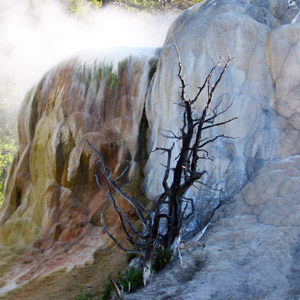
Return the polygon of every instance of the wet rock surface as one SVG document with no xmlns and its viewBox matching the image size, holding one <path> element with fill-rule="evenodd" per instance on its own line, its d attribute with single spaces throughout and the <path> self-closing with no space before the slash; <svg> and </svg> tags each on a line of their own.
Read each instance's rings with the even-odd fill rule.
<svg viewBox="0 0 300 300">
<path fill-rule="evenodd" d="M 18 243 L 27 249 L 16 263 L 9 267 L 1 279 L 0 293 L 4 293 L 38 277 L 60 270 L 70 271 L 74 266 L 81 267 L 94 262 L 93 254 L 99 248 L 110 249 L 109 255 L 103 257 L 102 266 L 102 274 L 99 278 L 98 290 L 104 277 L 114 270 L 114 263 L 107 267 L 107 258 L 116 252 L 115 269 L 124 266 L 124 256 L 120 261 L 111 240 L 101 231 L 100 216 L 103 212 L 105 222 L 112 232 L 122 240 L 121 225 L 116 221 L 117 216 L 109 202 L 96 184 L 95 173 L 103 186 L 107 190 L 103 176 L 100 172 L 97 157 L 87 144 L 86 139 L 101 153 L 111 176 L 116 177 L 128 166 L 128 171 L 119 182 L 130 195 L 143 197 L 141 186 L 143 175 L 142 165 L 145 158 L 143 142 L 144 137 L 140 136 L 140 125 L 142 124 L 145 96 L 149 84 L 151 64 L 155 64 L 155 57 L 150 61 L 153 50 L 143 50 L 141 55 L 140 50 L 126 49 L 119 60 L 116 53 L 106 53 L 106 60 L 90 54 L 85 54 L 64 63 L 47 73 L 38 85 L 29 92 L 21 107 L 18 123 L 19 131 L 19 149 L 14 159 L 7 182 L 5 201 L 0 212 L 0 246 L 9 249 Z M 121 202 L 120 207 L 132 217 L 131 206 Z M 71 300 L 77 292 L 78 287 L 68 296 Z M 11 251 L 3 251 L 4 255 L 11 256 Z"/>
</svg>

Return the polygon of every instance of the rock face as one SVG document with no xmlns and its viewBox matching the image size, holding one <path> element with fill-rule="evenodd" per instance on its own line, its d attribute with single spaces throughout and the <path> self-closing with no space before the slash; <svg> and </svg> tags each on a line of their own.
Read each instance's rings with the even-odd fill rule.
<svg viewBox="0 0 300 300">
<path fill-rule="evenodd" d="M 62 64 L 45 75 L 37 87 L 29 92 L 21 107 L 18 123 L 19 135 L 19 149 L 13 161 L 6 187 L 5 201 L 0 213 L 1 228 L 0 233 L 0 244 L 7 249 L 17 244 L 30 245 L 21 259 L 28 260 L 30 256 L 34 257 L 15 273 L 13 268 L 7 272 L 7 278 L 2 278 L 2 293 L 15 287 L 10 277 L 14 276 L 15 285 L 21 284 L 41 274 L 46 274 L 58 268 L 72 269 L 76 265 L 83 265 L 94 260 L 93 255 L 96 249 L 106 244 L 106 248 L 111 244 L 99 227 L 100 214 L 104 212 L 106 222 L 117 235 L 121 233 L 120 226 L 115 220 L 117 216 L 96 183 L 94 174 L 97 173 L 101 183 L 102 179 L 97 163 L 97 157 L 86 143 L 87 139 L 101 152 L 112 176 L 118 176 L 127 165 L 130 169 L 120 183 L 124 185 L 130 181 L 130 186 L 124 187 L 137 196 L 142 194 L 140 187 L 142 178 L 142 174 L 144 139 L 140 134 L 140 126 L 142 122 L 145 97 L 150 79 L 151 68 L 155 68 L 156 59 L 148 60 L 153 54 L 152 50 L 123 49 L 124 53 L 119 50 L 105 55 L 105 59 L 91 54 L 86 54 Z M 123 204 L 123 209 L 128 211 L 127 205 Z"/>
<path fill-rule="evenodd" d="M 32 91 L 24 101 L 19 118 L 20 148 L 15 159 L 6 188 L 6 200 L 0 212 L 0 242 L 3 250 L 21 243 L 33 246 L 41 258 L 33 264 L 27 248 L 20 261 L 29 261 L 20 278 L 14 266 L 8 268 L 7 275 L 1 282 L 2 293 L 15 287 L 7 284 L 9 278 L 16 278 L 15 286 L 42 273 L 40 266 L 45 257 L 50 262 L 46 267 L 49 273 L 58 249 L 63 249 L 61 255 L 62 266 L 70 267 L 77 264 L 73 258 L 79 258 L 81 263 L 93 261 L 92 254 L 102 245 L 107 247 L 108 240 L 99 227 L 99 214 L 103 211 L 114 233 L 120 233 L 111 209 L 95 184 L 94 175 L 97 171 L 96 158 L 85 142 L 87 138 L 102 152 L 113 175 L 117 176 L 126 164 L 130 164 L 130 171 L 122 184 L 130 181 L 129 191 L 141 194 L 139 187 L 143 179 L 143 168 L 146 161 L 144 188 L 147 196 L 153 200 L 160 192 L 164 157 L 156 153 L 146 154 L 156 147 L 169 147 L 173 141 L 163 137 L 163 129 L 177 133 L 182 121 L 182 111 L 178 104 L 178 60 L 172 37 L 178 46 L 188 87 L 187 93 L 192 97 L 220 56 L 234 58 L 215 94 L 215 104 L 222 100 L 221 109 L 232 103 L 230 109 L 223 115 L 223 120 L 238 116 L 236 121 L 210 131 L 209 136 L 224 134 L 236 139 L 218 140 L 210 148 L 214 161 L 204 161 L 200 167 L 209 171 L 204 183 L 222 191 L 217 193 L 211 189 L 192 189 L 188 194 L 196 201 L 196 213 L 187 230 L 194 233 L 201 229 L 221 201 L 223 205 L 218 209 L 202 243 L 184 246 L 182 266 L 175 260 L 165 273 L 157 277 L 151 285 L 135 294 L 129 295 L 128 299 L 177 299 L 298 299 L 300 295 L 299 282 L 300 182 L 300 88 L 300 62 L 299 57 L 300 30 L 298 1 L 274 0 L 210 0 L 199 3 L 183 13 L 172 25 L 159 56 L 157 70 L 151 82 L 151 78 L 156 68 L 155 58 L 149 59 L 154 53 L 144 56 L 130 56 L 113 67 L 108 64 L 88 63 L 82 58 L 72 60 L 47 74 L 36 89 Z M 76 249 L 86 249 L 90 252 L 83 258 Z M 201 110 L 205 97 L 204 93 L 196 105 Z M 149 137 L 143 132 L 149 122 Z M 63 254 L 70 251 L 69 259 Z"/>
<path fill-rule="evenodd" d="M 150 65 L 144 58 L 130 57 L 122 60 L 116 65 L 96 62 L 91 66 L 82 58 L 71 60 L 48 73 L 36 88 L 30 91 L 21 108 L 19 119 L 19 136 L 20 146 L 12 167 L 6 190 L 6 200 L 1 212 L 1 226 L 0 241 L 6 247 L 19 241 L 29 244 L 35 241 L 41 230 L 47 230 L 57 224 L 54 232 L 42 233 L 51 236 L 54 241 L 69 241 L 82 234 L 83 226 L 77 224 L 87 223 L 89 219 L 101 205 L 94 177 L 96 170 L 96 156 L 86 143 L 87 138 L 102 154 L 113 175 L 119 172 L 127 159 L 132 165 L 131 176 L 136 172 L 135 164 L 137 159 L 139 130 L 149 78 Z M 17 226 L 21 221 L 24 231 L 9 230 L 10 227 Z"/>
<path fill-rule="evenodd" d="M 188 92 L 191 98 L 196 94 L 198 85 L 202 84 L 209 71 L 217 62 L 218 56 L 234 58 L 229 68 L 216 92 L 215 103 L 223 99 L 224 105 L 233 102 L 232 106 L 224 116 L 224 120 L 237 116 L 239 120 L 218 128 L 209 135 L 224 134 L 237 138 L 233 140 L 218 140 L 211 150 L 215 159 L 212 163 L 208 161 L 203 164 L 210 171 L 210 177 L 206 180 L 216 187 L 225 189 L 223 193 L 216 197 L 226 199 L 242 188 L 245 183 L 252 179 L 264 162 L 274 158 L 282 158 L 299 154 L 299 132 L 297 128 L 297 117 L 299 113 L 299 96 L 297 92 L 300 76 L 298 72 L 297 43 L 299 36 L 299 24 L 284 24 L 292 21 L 292 17 L 296 15 L 298 9 L 288 8 L 288 1 L 206 1 L 195 6 L 179 17 L 170 30 L 165 42 L 154 81 L 150 89 L 146 110 L 151 130 L 150 138 L 151 146 L 167 147 L 174 141 L 163 138 L 161 128 L 178 132 L 181 119 L 180 106 L 172 104 L 178 99 L 178 65 L 174 62 L 178 61 L 172 39 L 173 35 L 181 54 L 181 57 L 186 80 L 191 86 Z M 160 187 L 154 183 L 163 170 L 160 165 L 165 157 L 153 153 L 147 163 L 145 188 L 148 195 L 156 196 Z M 200 195 L 198 191 L 192 191 L 193 196 Z M 260 18 L 264 12 L 265 18 Z M 201 110 L 201 100 L 198 104 Z"/>
<path fill-rule="evenodd" d="M 142 295 L 147 295 L 147 299 L 197 299 L 201 300 L 224 299 L 298 299 L 300 294 L 299 283 L 300 266 L 299 261 L 299 226 L 300 202 L 299 198 L 300 188 L 300 155 L 284 159 L 272 160 L 259 170 L 255 179 L 234 196 L 215 216 L 212 227 L 208 231 L 201 243 L 191 243 L 183 250 L 182 259 L 183 263 L 181 266 L 178 260 L 174 261 L 169 268 L 155 278 L 153 283 L 148 287 L 135 294 L 130 295 L 125 299 L 141 299 Z"/>
<path fill-rule="evenodd" d="M 299 283 L 300 181 L 299 114 L 300 110 L 299 89 L 300 84 L 299 55 L 300 29 L 297 6 L 290 6 L 288 1 L 221 1 L 207 1 L 188 10 L 173 24 L 165 41 L 155 78 L 147 102 L 147 114 L 150 126 L 150 141 L 155 145 L 167 147 L 170 141 L 161 138 L 161 128 L 175 131 L 180 120 L 180 108 L 173 104 L 178 98 L 177 92 L 179 84 L 176 75 L 178 70 L 177 57 L 171 37 L 173 35 L 180 51 L 187 82 L 192 84 L 189 93 L 194 96 L 197 85 L 201 84 L 210 69 L 216 62 L 218 55 L 229 56 L 234 58 L 221 86 L 217 91 L 216 100 L 223 98 L 234 102 L 224 119 L 237 116 L 239 120 L 228 124 L 210 135 L 225 133 L 238 139 L 221 141 L 211 148 L 215 161 L 205 165 L 214 181 L 207 177 L 207 182 L 215 182 L 215 187 L 224 187 L 224 192 L 209 199 L 212 207 L 221 200 L 225 202 L 217 212 L 201 243 L 187 244 L 183 254 L 183 265 L 177 260 L 148 287 L 135 294 L 129 295 L 126 299 L 141 299 L 141 295 L 147 295 L 147 299 L 279 299 L 299 299 L 300 294 Z M 155 195 L 159 186 L 153 185 L 160 171 L 158 166 L 161 162 L 160 157 L 153 154 L 148 161 L 145 186 L 149 195 Z M 198 200 L 198 224 L 207 217 L 207 193 L 195 190 L 190 193 Z"/>
</svg>

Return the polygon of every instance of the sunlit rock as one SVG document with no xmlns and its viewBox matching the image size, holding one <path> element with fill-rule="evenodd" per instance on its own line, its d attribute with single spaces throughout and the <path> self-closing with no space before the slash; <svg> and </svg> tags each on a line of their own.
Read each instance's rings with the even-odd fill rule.
<svg viewBox="0 0 300 300">
<path fill-rule="evenodd" d="M 299 34 L 299 23 L 289 24 L 299 11 L 296 6 L 289 7 L 288 1 L 207 1 L 194 6 L 178 18 L 170 28 L 160 58 L 157 71 L 147 97 L 146 111 L 150 129 L 149 150 L 158 147 L 170 147 L 174 140 L 164 138 L 168 129 L 179 136 L 183 109 L 178 105 L 179 99 L 178 58 L 172 38 L 173 36 L 180 52 L 183 68 L 188 86 L 187 93 L 192 98 L 196 95 L 198 86 L 202 84 L 210 70 L 218 61 L 219 57 L 223 58 L 232 57 L 232 61 L 215 93 L 215 105 L 222 99 L 221 111 L 232 103 L 230 108 L 219 120 L 224 121 L 236 116 L 239 119 L 224 126 L 216 127 L 206 134 L 211 137 L 223 134 L 235 139 L 218 139 L 209 150 L 215 161 L 201 161 L 199 168 L 209 170 L 204 182 L 214 188 L 222 189 L 221 194 L 207 188 L 203 193 L 203 188 L 191 190 L 190 195 L 203 200 L 198 201 L 199 218 L 207 219 L 203 212 L 209 205 L 206 199 L 215 207 L 220 200 L 229 198 L 255 176 L 257 170 L 268 160 L 286 157 L 300 153 L 299 126 L 299 88 L 300 80 L 298 52 Z M 152 153 L 145 168 L 147 176 L 144 185 L 147 194 L 154 199 L 163 187 L 155 182 L 165 171 L 161 165 L 165 159 L 163 155 Z M 203 109 L 206 93 L 204 93 L 197 104 L 199 112 Z"/>
<path fill-rule="evenodd" d="M 299 295 L 299 265 L 300 247 L 299 243 L 300 187 L 300 155 L 282 159 L 272 160 L 259 170 L 254 180 L 246 186 L 218 211 L 214 221 L 203 240 L 198 243 L 192 243 L 181 251 L 183 264 L 176 263 L 163 274 L 159 275 L 150 286 L 138 293 L 129 296 L 125 299 L 138 299 L 146 293 L 148 299 L 156 299 L 162 295 L 171 299 L 199 299 L 203 300 L 222 299 L 296 299 Z"/>
<path fill-rule="evenodd" d="M 182 123 L 182 109 L 177 104 L 179 99 L 178 60 L 173 37 L 179 50 L 188 88 L 187 93 L 192 98 L 219 57 L 231 56 L 233 59 L 214 95 L 217 104 L 222 99 L 221 110 L 233 103 L 219 121 L 239 117 L 235 121 L 207 132 L 207 136 L 226 135 L 233 139 L 219 139 L 208 149 L 215 160 L 203 160 L 199 167 L 208 171 L 202 186 L 190 190 L 187 194 L 195 200 L 196 214 L 186 230 L 190 237 L 201 230 L 219 203 L 223 204 L 208 227 L 203 242 L 183 246 L 183 266 L 175 264 L 145 289 L 128 297 L 128 299 L 179 299 L 299 299 L 299 243 L 300 193 L 299 189 L 300 119 L 299 90 L 300 82 L 299 49 L 300 33 L 298 1 L 272 0 L 208 0 L 198 4 L 183 13 L 170 28 L 163 47 L 156 57 L 144 49 L 139 55 L 123 56 L 116 52 L 96 60 L 95 56 L 82 56 L 69 61 L 50 71 L 28 95 L 23 103 L 19 118 L 19 133 L 20 147 L 12 166 L 7 183 L 5 203 L 0 212 L 0 255 L 6 258 L 1 270 L 0 293 L 14 289 L 30 280 L 29 291 L 38 283 L 31 279 L 56 271 L 75 277 L 83 280 L 93 275 L 86 273 L 80 277 L 80 272 L 72 267 L 85 265 L 84 272 L 108 273 L 117 266 L 125 265 L 124 258 L 112 259 L 113 242 L 101 231 L 99 217 L 102 212 L 108 227 L 123 241 L 121 227 L 111 206 L 96 185 L 94 175 L 98 171 L 96 155 L 86 145 L 86 138 L 101 152 L 113 176 L 117 176 L 128 164 L 131 168 L 120 182 L 128 192 L 143 197 L 141 189 L 142 183 L 147 197 L 153 200 L 162 190 L 161 182 L 164 172 L 165 155 L 151 151 L 157 147 L 170 147 L 174 141 L 163 136 L 170 130 L 177 134 Z M 196 105 L 201 113 L 206 96 L 204 92 Z M 133 216 L 129 207 L 118 199 L 123 209 Z M 174 147 L 173 158 L 177 155 L 180 144 Z M 222 69 L 218 68 L 213 80 Z"/>
<path fill-rule="evenodd" d="M 223 121 L 237 115 L 238 120 L 210 132 L 211 137 L 224 133 L 237 139 L 220 141 L 209 149 L 214 157 L 214 162 L 203 162 L 202 167 L 207 169 L 210 175 L 205 181 L 215 187 L 224 187 L 219 195 L 215 191 L 195 189 L 190 193 L 195 197 L 198 209 L 197 232 L 219 201 L 223 201 L 223 205 L 216 212 L 202 240 L 182 245 L 182 264 L 178 261 L 157 277 L 150 286 L 135 294 L 128 295 L 126 299 L 141 299 L 142 295 L 147 295 L 147 299 L 191 299 L 212 300 L 235 299 L 300 299 L 299 274 L 300 191 L 299 94 L 300 90 L 299 55 L 300 29 L 298 19 L 299 1 L 250 1 L 219 0 L 200 3 L 184 13 L 173 25 L 169 31 L 160 59 L 157 72 L 146 103 L 150 132 L 150 146 L 167 147 L 172 143 L 162 137 L 162 129 L 171 130 L 177 133 L 181 118 L 181 108 L 173 103 L 178 99 L 179 81 L 176 77 L 178 70 L 178 60 L 172 39 L 173 35 L 181 54 L 182 63 L 187 82 L 192 85 L 187 88 L 190 95 L 194 95 L 210 69 L 217 61 L 219 55 L 234 58 L 216 94 L 216 100 L 233 101 L 231 108 L 224 115 Z M 145 188 L 149 195 L 154 197 L 161 188 L 156 182 L 163 170 L 159 164 L 165 159 L 153 153 L 147 162 Z M 201 109 L 201 100 L 197 107 Z"/>
<path fill-rule="evenodd" d="M 121 186 L 131 182 L 126 188 L 131 195 L 140 196 L 143 171 L 141 167 L 146 157 L 144 137 L 140 135 L 140 126 L 146 126 L 143 115 L 145 96 L 156 62 L 152 49 L 126 49 L 116 50 L 104 55 L 85 54 L 63 63 L 46 74 L 37 86 L 29 92 L 21 107 L 18 121 L 19 139 L 19 149 L 14 159 L 7 182 L 5 201 L 0 213 L 0 245 L 10 247 L 17 244 L 29 246 L 19 264 L 27 261 L 16 276 L 13 268 L 1 279 L 0 294 L 38 276 L 59 269 L 66 268 L 70 271 L 74 266 L 94 262 L 93 253 L 104 244 L 106 249 L 112 242 L 101 232 L 99 214 L 104 213 L 104 219 L 115 235 L 122 237 L 121 225 L 116 222 L 117 215 L 97 185 L 95 179 L 96 172 L 102 185 L 107 188 L 98 167 L 96 154 L 87 146 L 86 139 L 101 152 L 112 176 L 116 177 L 128 166 L 128 171 L 120 181 Z M 130 207 L 125 203 L 120 206 L 126 211 L 130 211 Z M 15 284 L 7 284 L 13 277 Z M 29 262 L 30 255 L 33 259 Z"/>
</svg>

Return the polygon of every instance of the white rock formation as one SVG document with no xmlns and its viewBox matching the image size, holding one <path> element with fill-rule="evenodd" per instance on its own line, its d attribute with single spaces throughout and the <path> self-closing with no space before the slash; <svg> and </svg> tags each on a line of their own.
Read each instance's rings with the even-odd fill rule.
<svg viewBox="0 0 300 300">
<path fill-rule="evenodd" d="M 300 299 L 300 246 L 299 242 L 300 224 L 300 63 L 299 57 L 300 27 L 298 12 L 299 0 L 293 6 L 287 1 L 274 0 L 258 1 L 217 0 L 203 2 L 186 11 L 172 26 L 165 41 L 158 67 L 147 101 L 147 115 L 150 122 L 152 147 L 169 145 L 170 141 L 163 138 L 161 128 L 176 131 L 181 120 L 180 107 L 174 104 L 178 98 L 177 57 L 171 38 L 173 34 L 181 54 L 184 70 L 187 75 L 187 82 L 192 84 L 189 90 L 190 95 L 195 94 L 197 85 L 201 84 L 210 69 L 217 62 L 217 56 L 230 56 L 234 58 L 215 98 L 235 101 L 225 118 L 236 116 L 240 119 L 210 134 L 225 133 L 238 139 L 220 141 L 211 148 L 215 161 L 205 165 L 211 176 L 207 181 L 223 187 L 223 193 L 207 200 L 208 194 L 198 190 L 192 191 L 198 203 L 198 225 L 206 218 L 207 204 L 211 209 L 222 199 L 224 203 L 214 216 L 213 224 L 205 234 L 203 243 L 188 247 L 183 252 L 183 266 L 176 259 L 167 270 L 158 276 L 150 286 L 135 294 L 128 295 L 127 299 L 140 299 L 145 296 L 149 299 L 195 299 L 199 300 L 248 299 Z M 163 159 L 155 153 L 148 159 L 145 186 L 149 196 L 155 196 L 161 187 L 155 184 L 162 171 L 160 164 Z"/>
<path fill-rule="evenodd" d="M 94 182 L 95 155 L 84 145 L 87 137 L 105 152 L 112 168 L 119 169 L 130 157 L 137 174 L 145 157 L 139 157 L 139 151 L 146 143 L 140 123 L 146 93 L 147 95 L 145 110 L 149 125 L 149 151 L 157 147 L 169 147 L 173 141 L 162 136 L 163 129 L 177 132 L 182 122 L 182 112 L 178 104 L 178 59 L 172 39 L 173 35 L 180 51 L 186 80 L 189 85 L 188 94 L 192 97 L 220 56 L 234 58 L 215 94 L 216 103 L 222 99 L 225 106 L 232 102 L 232 106 L 223 116 L 223 121 L 235 116 L 240 119 L 210 131 L 211 137 L 222 133 L 237 138 L 233 140 L 219 140 L 210 147 L 211 154 L 215 157 L 214 162 L 206 161 L 199 167 L 207 169 L 206 183 L 224 191 L 218 193 L 209 189 L 194 189 L 188 192 L 195 198 L 197 211 L 189 230 L 199 232 L 221 200 L 223 205 L 218 209 L 201 244 L 184 245 L 182 267 L 175 259 L 167 271 L 157 277 L 151 285 L 135 294 L 128 295 L 127 299 L 191 299 L 195 300 L 254 299 L 300 299 L 300 246 L 299 242 L 300 224 L 300 45 L 299 1 L 277 0 L 208 0 L 195 5 L 176 20 L 170 29 L 161 53 L 156 73 L 148 89 L 150 75 L 155 68 L 155 59 L 140 57 L 137 61 L 131 57 L 118 64 L 118 74 L 105 65 L 97 70 L 71 61 L 46 77 L 41 82 L 34 97 L 29 96 L 20 115 L 20 148 L 10 175 L 5 204 L 1 210 L 0 251 L 16 245 L 22 239 L 34 248 L 13 265 L 0 281 L 2 293 L 28 281 L 38 274 L 43 275 L 43 264 L 47 260 L 47 270 L 52 272 L 55 266 L 62 266 L 65 259 L 79 256 L 70 255 L 68 243 L 74 240 L 80 255 L 85 246 L 90 248 L 89 256 L 97 264 L 97 259 L 105 261 L 101 253 L 92 257 L 91 244 L 94 248 L 105 235 L 98 235 L 99 213 L 104 212 L 117 234 L 121 227 L 114 219 L 113 212 Z M 161 191 L 161 180 L 164 169 L 161 165 L 166 159 L 158 153 L 152 153 L 146 163 L 144 188 L 149 198 L 155 198 Z M 142 173 L 132 189 L 139 190 Z M 200 111 L 205 98 L 204 94 L 197 105 Z M 62 251 L 62 256 L 57 259 L 56 251 Z M 109 271 L 105 264 L 99 270 Z M 70 293 L 63 298 L 74 299 Z M 85 263 L 81 255 L 77 261 Z M 23 265 L 24 276 L 18 265 Z M 34 299 L 29 295 L 26 299 Z"/>
<path fill-rule="evenodd" d="M 211 136 L 224 133 L 236 138 L 235 140 L 218 140 L 210 151 L 215 158 L 214 162 L 204 162 L 203 167 L 209 170 L 210 177 L 205 180 L 215 187 L 222 187 L 224 191 L 221 195 L 214 195 L 216 201 L 230 197 L 256 176 L 256 171 L 268 160 L 298 154 L 300 150 L 299 125 L 300 118 L 299 91 L 300 78 L 298 52 L 299 24 L 284 24 L 291 21 L 297 12 L 297 8 L 289 8 L 287 1 L 219 1 L 207 1 L 196 5 L 178 18 L 170 29 L 163 48 L 156 75 L 148 96 L 146 110 L 151 129 L 150 148 L 169 146 L 173 141 L 162 136 L 162 129 L 177 132 L 181 121 L 181 108 L 174 104 L 178 99 L 178 88 L 180 84 L 177 75 L 178 71 L 177 56 L 172 39 L 173 34 L 181 54 L 186 81 L 191 84 L 188 92 L 191 96 L 195 95 L 198 85 L 202 84 L 209 71 L 217 61 L 219 56 L 234 58 L 216 93 L 216 104 L 222 97 L 225 104 L 233 101 L 233 105 L 224 116 L 224 120 L 237 116 L 238 120 L 230 123 L 211 132 Z M 155 197 L 162 187 L 156 183 L 163 170 L 161 164 L 165 158 L 157 153 L 153 153 L 147 162 L 145 188 L 149 197 Z M 192 194 L 199 198 L 211 197 L 209 190 L 204 197 L 202 191 L 194 190 Z M 199 210 L 203 209 L 199 200 Z M 201 101 L 198 105 L 200 111 Z"/>
</svg>

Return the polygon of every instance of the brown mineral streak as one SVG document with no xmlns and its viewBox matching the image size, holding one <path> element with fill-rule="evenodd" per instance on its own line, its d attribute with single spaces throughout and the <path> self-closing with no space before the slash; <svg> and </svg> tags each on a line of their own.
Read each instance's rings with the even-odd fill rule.
<svg viewBox="0 0 300 300">
<path fill-rule="evenodd" d="M 112 70 L 103 72 L 103 65 L 98 68 L 81 63 L 79 59 L 73 59 L 62 64 L 45 75 L 35 90 L 24 101 L 19 117 L 20 146 L 13 163 L 9 176 L 4 204 L 0 211 L 0 245 L 11 246 L 21 242 L 26 249 L 25 254 L 19 258 L 17 264 L 21 265 L 18 277 L 15 273 L 16 265 L 12 265 L 0 283 L 0 287 L 12 277 L 17 277 L 17 285 L 21 285 L 41 274 L 48 274 L 64 266 L 76 265 L 75 261 L 80 264 L 93 262 L 92 253 L 99 248 L 111 248 L 109 255 L 115 252 L 114 247 L 99 227 L 99 216 L 101 212 L 110 215 L 107 223 L 113 233 L 123 240 L 122 231 L 115 221 L 117 216 L 95 183 L 95 171 L 102 181 L 98 168 L 96 156 L 85 143 L 86 138 L 101 152 L 113 176 L 117 176 L 135 155 L 131 151 L 138 148 L 139 123 L 141 119 L 149 76 L 143 76 L 144 72 L 148 72 L 148 62 L 143 59 L 128 58 L 120 64 L 115 75 Z M 137 195 L 141 193 L 135 182 L 135 187 L 125 187 Z M 121 204 L 122 208 L 130 214 L 130 206 Z M 102 264 L 107 264 L 104 257 Z M 121 265 L 116 262 L 116 268 Z M 20 226 L 25 230 L 18 230 Z M 85 251 L 85 256 L 80 258 Z"/>
</svg>

